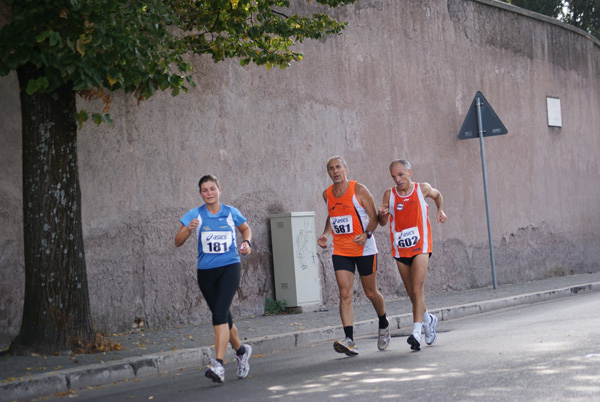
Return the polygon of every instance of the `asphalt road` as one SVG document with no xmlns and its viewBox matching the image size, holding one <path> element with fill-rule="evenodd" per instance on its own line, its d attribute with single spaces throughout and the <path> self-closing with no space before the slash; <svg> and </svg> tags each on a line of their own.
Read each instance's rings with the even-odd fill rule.
<svg viewBox="0 0 600 402">
<path fill-rule="evenodd" d="M 346 401 L 396 400 L 429 401 L 600 401 L 600 293 L 579 296 L 503 310 L 440 323 L 437 344 L 413 353 L 406 342 L 407 333 L 394 332 L 390 348 L 384 352 L 377 351 L 375 337 L 357 339 L 360 355 L 352 358 L 335 353 L 330 342 L 290 351 L 275 352 L 266 356 L 256 355 L 251 359 L 251 373 L 247 379 L 238 380 L 235 375 L 235 362 L 226 365 L 226 383 L 214 384 L 204 376 L 204 368 L 187 369 L 150 378 L 79 390 L 65 395 L 39 398 L 34 400 L 119 401 Z"/>
</svg>

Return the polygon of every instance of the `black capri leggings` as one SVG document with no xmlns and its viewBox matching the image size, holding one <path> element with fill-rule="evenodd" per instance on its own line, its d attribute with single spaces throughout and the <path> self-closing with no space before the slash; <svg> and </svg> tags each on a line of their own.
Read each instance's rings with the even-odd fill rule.
<svg viewBox="0 0 600 402">
<path fill-rule="evenodd" d="M 241 274 L 241 263 L 233 264 L 211 269 L 198 269 L 197 277 L 200 290 L 206 300 L 212 314 L 212 321 L 214 326 L 228 323 L 230 329 L 232 328 L 233 322 L 230 310 L 231 303 L 239 286 Z"/>
</svg>

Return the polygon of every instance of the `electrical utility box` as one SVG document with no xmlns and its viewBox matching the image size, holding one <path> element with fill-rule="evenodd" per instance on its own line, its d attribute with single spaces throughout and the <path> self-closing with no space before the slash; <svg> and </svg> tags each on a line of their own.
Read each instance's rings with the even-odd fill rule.
<svg viewBox="0 0 600 402">
<path fill-rule="evenodd" d="M 308 212 L 292 212 L 270 216 L 274 269 L 275 291 L 276 299 L 280 301 L 285 300 L 288 307 L 304 309 L 314 311 L 320 307 L 321 301 L 321 289 L 318 268 L 318 261 L 316 249 L 317 245 L 316 240 L 314 211 Z"/>
</svg>

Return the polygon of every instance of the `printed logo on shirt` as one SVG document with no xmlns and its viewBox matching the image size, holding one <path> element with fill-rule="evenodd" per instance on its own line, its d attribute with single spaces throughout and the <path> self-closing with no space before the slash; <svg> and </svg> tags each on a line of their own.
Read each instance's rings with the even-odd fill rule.
<svg viewBox="0 0 600 402">
<path fill-rule="evenodd" d="M 230 235 L 229 233 L 223 234 L 208 233 L 206 237 L 204 238 L 208 241 L 222 241 L 228 239 L 228 238 Z"/>
<path fill-rule="evenodd" d="M 332 218 L 332 223 L 333 225 L 340 224 L 344 224 L 349 222 L 350 218 L 349 216 L 346 216 L 342 217 L 336 217 Z"/>
<path fill-rule="evenodd" d="M 341 203 L 337 203 L 330 209 L 333 210 L 339 205 L 344 205 Z"/>
<path fill-rule="evenodd" d="M 403 203 L 398 203 L 396 206 L 396 210 L 401 211 L 403 210 Z"/>
</svg>

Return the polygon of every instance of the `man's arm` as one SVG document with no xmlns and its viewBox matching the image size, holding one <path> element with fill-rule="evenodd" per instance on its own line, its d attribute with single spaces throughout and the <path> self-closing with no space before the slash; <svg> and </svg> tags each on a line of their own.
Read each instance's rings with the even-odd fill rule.
<svg viewBox="0 0 600 402">
<path fill-rule="evenodd" d="M 389 205 L 390 191 L 389 189 L 384 193 L 382 205 L 378 208 L 378 221 L 381 226 L 385 226 L 387 224 L 389 216 Z"/>
<path fill-rule="evenodd" d="M 328 238 L 332 231 L 329 214 L 328 214 L 326 218 L 326 222 L 324 230 L 322 235 L 317 239 L 318 245 L 322 248 L 327 248 L 327 242 Z M 326 192 L 325 190 L 323 193 L 323 198 L 325 202 L 326 203 L 327 203 L 327 199 Z"/>
<path fill-rule="evenodd" d="M 428 183 L 421 183 L 421 190 L 424 197 L 428 197 L 434 200 L 437 208 L 437 222 L 443 223 L 446 221 L 447 217 L 443 210 L 443 203 L 444 203 L 442 194 L 438 190 L 434 188 Z"/>
<path fill-rule="evenodd" d="M 363 184 L 357 183 L 355 188 L 355 192 L 359 201 L 364 208 L 366 212 L 369 217 L 369 222 L 366 228 L 365 227 L 365 232 L 373 232 L 377 228 L 378 224 L 378 215 L 377 210 L 375 206 L 374 200 L 370 192 Z M 363 234 L 356 236 L 354 241 L 357 241 L 356 238 L 364 236 L 363 240 L 367 240 L 367 234 L 363 232 Z"/>
</svg>

